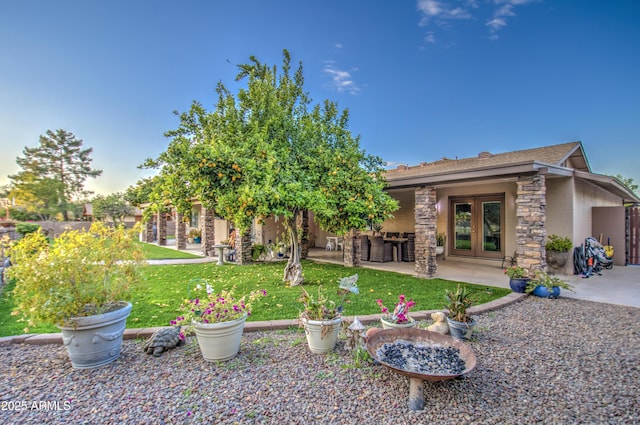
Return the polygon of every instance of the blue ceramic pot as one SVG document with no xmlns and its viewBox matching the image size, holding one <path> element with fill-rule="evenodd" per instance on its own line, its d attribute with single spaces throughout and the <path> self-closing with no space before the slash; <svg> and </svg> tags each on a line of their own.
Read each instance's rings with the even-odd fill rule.
<svg viewBox="0 0 640 425">
<path fill-rule="evenodd" d="M 537 286 L 532 293 L 533 295 L 544 298 L 558 298 L 560 294 L 560 289 L 558 286 L 554 286 L 550 292 L 546 287 L 542 286 Z"/>
<path fill-rule="evenodd" d="M 530 278 L 511 278 L 509 283 L 511 288 L 513 292 L 520 293 L 525 293 L 526 287 L 530 280 Z"/>
</svg>

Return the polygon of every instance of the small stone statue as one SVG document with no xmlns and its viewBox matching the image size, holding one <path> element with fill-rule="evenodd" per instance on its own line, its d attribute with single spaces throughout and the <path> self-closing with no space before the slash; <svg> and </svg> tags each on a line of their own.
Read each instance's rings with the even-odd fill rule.
<svg viewBox="0 0 640 425">
<path fill-rule="evenodd" d="M 449 333 L 449 328 L 446 319 L 445 313 L 441 312 L 435 312 L 431 314 L 431 317 L 434 321 L 434 323 L 427 327 L 427 330 L 439 333 L 443 335 Z"/>
<path fill-rule="evenodd" d="M 160 329 L 152 334 L 152 335 L 142 348 L 148 354 L 152 354 L 156 357 L 160 357 L 163 352 L 175 347 L 184 345 L 185 341 L 180 336 L 181 326 L 174 326 Z"/>
<path fill-rule="evenodd" d="M 355 317 L 353 323 L 348 327 L 346 331 L 347 337 L 345 344 L 345 348 L 349 350 L 353 350 L 359 348 L 364 348 L 365 342 L 366 329 L 357 317 Z"/>
</svg>

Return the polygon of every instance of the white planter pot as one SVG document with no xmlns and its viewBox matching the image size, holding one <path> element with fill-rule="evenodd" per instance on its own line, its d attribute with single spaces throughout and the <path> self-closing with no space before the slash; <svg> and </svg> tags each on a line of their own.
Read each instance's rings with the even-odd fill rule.
<svg viewBox="0 0 640 425">
<path fill-rule="evenodd" d="M 334 319 L 321 321 L 314 320 L 300 319 L 304 328 L 309 348 L 312 353 L 323 354 L 331 351 L 335 348 L 341 325 L 342 320 L 340 316 Z M 325 329 L 323 338 L 323 326 Z"/>
<path fill-rule="evenodd" d="M 133 306 L 129 303 L 122 303 L 123 307 L 117 310 L 94 316 L 71 318 L 65 326 L 60 327 L 64 344 L 67 349 L 73 367 L 77 369 L 83 369 L 99 367 L 113 362 L 120 356 L 123 337 L 126 326 L 126 320 Z"/>
<path fill-rule="evenodd" d="M 242 334 L 247 317 L 246 313 L 240 318 L 232 321 L 217 323 L 206 324 L 194 322 L 195 333 L 204 359 L 208 361 L 224 361 L 233 358 L 238 352 L 240 348 Z"/>
<path fill-rule="evenodd" d="M 383 319 L 385 318 L 381 318 L 381 322 L 383 330 L 384 329 L 389 329 L 406 328 L 410 328 L 414 327 L 417 323 L 415 320 L 409 319 L 411 320 L 409 322 L 399 323 L 390 322 Z"/>
<path fill-rule="evenodd" d="M 436 254 L 438 255 L 442 255 L 444 252 L 444 246 L 436 246 Z"/>
</svg>

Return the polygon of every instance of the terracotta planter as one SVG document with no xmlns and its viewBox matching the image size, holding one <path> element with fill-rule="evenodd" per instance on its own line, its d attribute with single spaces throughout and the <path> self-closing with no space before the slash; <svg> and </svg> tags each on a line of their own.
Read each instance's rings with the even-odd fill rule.
<svg viewBox="0 0 640 425">
<path fill-rule="evenodd" d="M 242 334 L 247 317 L 246 312 L 241 318 L 227 322 L 206 324 L 202 323 L 194 322 L 195 333 L 204 359 L 208 361 L 224 361 L 233 358 L 238 352 L 240 348 Z"/>
<path fill-rule="evenodd" d="M 74 368 L 81 369 L 94 368 L 108 364 L 120 357 L 123 336 L 126 326 L 126 320 L 132 309 L 131 303 L 122 303 L 122 308 L 99 315 L 71 318 L 65 326 L 60 327 L 64 344 Z"/>
</svg>

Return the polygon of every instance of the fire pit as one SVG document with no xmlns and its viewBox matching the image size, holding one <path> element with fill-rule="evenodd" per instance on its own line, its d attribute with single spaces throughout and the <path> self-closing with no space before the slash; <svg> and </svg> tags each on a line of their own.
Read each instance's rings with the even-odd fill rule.
<svg viewBox="0 0 640 425">
<path fill-rule="evenodd" d="M 409 405 L 410 410 L 422 410 L 424 406 L 423 384 L 425 380 L 430 381 L 435 381 L 451 379 L 470 372 L 476 365 L 476 356 L 468 345 L 447 335 L 415 328 L 405 328 L 379 331 L 367 339 L 366 347 L 371 356 L 380 363 L 397 373 L 410 378 Z"/>
</svg>

